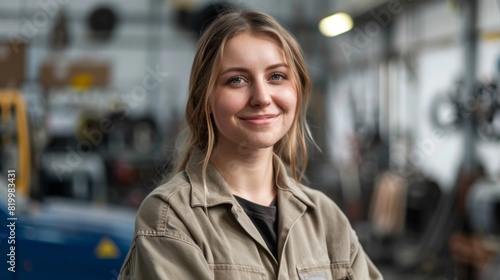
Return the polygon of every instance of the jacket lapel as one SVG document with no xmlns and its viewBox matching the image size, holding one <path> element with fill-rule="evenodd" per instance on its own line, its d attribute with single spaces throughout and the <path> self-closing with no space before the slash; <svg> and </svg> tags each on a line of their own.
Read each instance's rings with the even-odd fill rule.
<svg viewBox="0 0 500 280">
<path fill-rule="evenodd" d="M 258 230 L 239 204 L 235 201 L 235 202 L 232 209 L 233 214 L 242 228 L 246 231 L 248 235 L 264 249 L 267 251 L 270 256 L 274 259 L 273 255 L 269 249 L 262 236 Z"/>
<path fill-rule="evenodd" d="M 286 245 L 291 231 L 294 225 L 306 211 L 307 207 L 303 202 L 293 195 L 291 191 L 284 189 L 279 188 L 278 193 L 278 219 L 279 223 L 278 230 L 278 256 L 280 260 L 282 259 L 281 255 L 283 254 L 284 249 Z"/>
</svg>

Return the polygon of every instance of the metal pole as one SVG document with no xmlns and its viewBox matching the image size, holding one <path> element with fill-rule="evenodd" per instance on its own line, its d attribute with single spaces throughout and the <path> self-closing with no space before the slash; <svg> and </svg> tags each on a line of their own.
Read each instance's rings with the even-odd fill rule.
<svg viewBox="0 0 500 280">
<path fill-rule="evenodd" d="M 464 89 L 461 93 L 460 99 L 467 111 L 463 120 L 464 146 L 464 155 L 463 160 L 465 171 L 470 172 L 473 170 L 476 165 L 475 148 L 475 140 L 476 136 L 475 127 L 476 126 L 472 111 L 473 107 L 469 104 L 473 99 L 476 78 L 477 50 L 477 44 L 478 40 L 477 31 L 477 15 L 478 5 L 476 0 L 461 0 L 461 38 L 464 49 Z"/>
</svg>

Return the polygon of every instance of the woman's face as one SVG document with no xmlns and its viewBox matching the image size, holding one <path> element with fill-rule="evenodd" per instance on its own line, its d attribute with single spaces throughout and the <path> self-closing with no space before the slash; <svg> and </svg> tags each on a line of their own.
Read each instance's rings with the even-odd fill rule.
<svg viewBox="0 0 500 280">
<path fill-rule="evenodd" d="M 218 131 L 217 146 L 228 148 L 250 147 L 259 149 L 272 147 L 276 143 L 287 133 L 293 122 L 297 105 L 297 93 L 291 70 L 286 61 L 284 53 L 278 41 L 271 37 L 263 34 L 242 33 L 231 38 L 226 43 L 221 63 L 220 73 L 216 79 L 215 89 L 210 97 L 210 108 Z"/>
</svg>

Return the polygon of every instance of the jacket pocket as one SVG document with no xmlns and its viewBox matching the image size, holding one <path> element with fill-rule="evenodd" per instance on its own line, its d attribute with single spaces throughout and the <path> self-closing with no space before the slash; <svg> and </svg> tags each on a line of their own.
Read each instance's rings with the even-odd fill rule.
<svg viewBox="0 0 500 280">
<path fill-rule="evenodd" d="M 257 267 L 239 265 L 225 264 L 214 264 L 210 265 L 211 270 L 212 269 L 214 277 L 213 279 L 218 280 L 255 280 L 253 279 L 261 280 L 265 280 L 265 274 L 264 270 Z"/>
<path fill-rule="evenodd" d="M 300 280 L 355 280 L 351 269 L 348 265 L 338 264 L 313 264 L 309 265 L 297 265 L 297 271 Z"/>
</svg>

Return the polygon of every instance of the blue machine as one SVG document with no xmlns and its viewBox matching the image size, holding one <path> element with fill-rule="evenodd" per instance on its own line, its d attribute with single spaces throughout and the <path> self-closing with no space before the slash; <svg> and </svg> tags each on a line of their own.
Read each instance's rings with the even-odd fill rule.
<svg viewBox="0 0 500 280">
<path fill-rule="evenodd" d="M 0 181 L 0 279 L 26 280 L 31 279 L 75 279 L 81 279 L 104 280 L 117 279 L 119 271 L 129 249 L 133 236 L 135 211 L 127 209 L 107 206 L 101 207 L 78 201 L 58 199 L 37 203 L 24 200 L 20 197 L 16 197 L 16 203 L 15 216 L 9 216 L 7 185 Z M 14 264 L 15 268 L 9 270 Z"/>
</svg>

